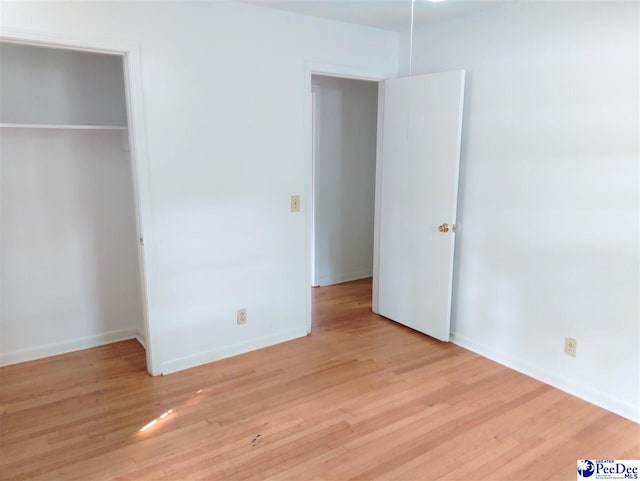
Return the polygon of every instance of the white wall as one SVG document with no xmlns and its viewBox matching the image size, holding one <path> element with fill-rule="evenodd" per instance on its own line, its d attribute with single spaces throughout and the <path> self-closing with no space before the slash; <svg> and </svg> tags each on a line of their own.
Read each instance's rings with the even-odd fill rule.
<svg viewBox="0 0 640 481">
<path fill-rule="evenodd" d="M 120 56 L 35 47 L 2 42 L 0 46 L 0 59 L 2 66 L 0 70 L 0 122 L 16 123 L 110 125 L 127 125 L 122 59 Z M 25 92 L 17 96 L 16 92 Z"/>
<path fill-rule="evenodd" d="M 311 166 L 305 164 L 306 86 L 305 68 L 308 63 L 342 65 L 371 71 L 377 75 L 393 76 L 397 70 L 398 34 L 230 2 L 118 2 L 22 3 L 2 2 L 2 25 L 9 28 L 137 40 L 140 44 L 149 159 L 154 245 L 149 247 L 153 271 L 151 309 L 156 358 L 164 373 L 306 334 L 306 298 L 309 292 L 305 258 L 307 202 L 306 177 Z M 303 194 L 302 214 L 289 212 L 290 195 Z M 236 326 L 236 309 L 247 307 L 248 324 Z"/>
<path fill-rule="evenodd" d="M 1 128 L 0 133 L 2 238 L 1 243 L 2 274 L 1 278 L 2 320 L 0 327 L 0 364 L 9 364 L 137 336 L 141 330 L 142 312 L 130 161 L 128 153 L 122 150 L 120 132 Z"/>
<path fill-rule="evenodd" d="M 531 2 L 494 9 L 418 31 L 414 43 L 413 73 L 467 69 L 459 218 L 462 229 L 458 236 L 453 331 L 458 343 L 624 415 L 640 420 L 639 201 L 639 124 L 639 27 L 639 3 Z M 562 353 L 565 335 L 577 338 L 577 358 L 571 358 Z M 405 72 L 408 47 L 405 34 L 400 51 Z"/>
<path fill-rule="evenodd" d="M 377 117 L 377 83 L 365 81 L 314 75 L 316 118 L 317 152 L 315 167 L 315 269 L 318 285 L 327 285 L 371 276 L 373 267 L 373 242 Z"/>
</svg>

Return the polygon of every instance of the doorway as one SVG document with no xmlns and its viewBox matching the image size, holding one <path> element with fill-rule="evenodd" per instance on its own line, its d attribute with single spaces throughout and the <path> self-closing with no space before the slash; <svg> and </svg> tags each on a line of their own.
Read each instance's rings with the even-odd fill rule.
<svg viewBox="0 0 640 481">
<path fill-rule="evenodd" d="M 370 285 L 373 274 L 374 228 L 378 102 L 378 81 L 348 78 L 338 76 L 313 74 L 311 78 L 312 181 L 311 210 L 311 247 L 310 286 L 314 289 L 332 291 L 328 286 L 357 281 L 359 285 Z M 323 296 L 315 290 L 312 297 L 314 301 Z"/>
<path fill-rule="evenodd" d="M 53 201 L 60 201 L 58 208 L 75 206 L 74 211 L 63 210 L 65 222 L 39 211 L 48 221 L 49 231 L 55 238 L 39 239 L 35 236 L 26 237 L 34 244 L 42 239 L 40 254 L 57 246 L 63 248 L 58 259 L 47 258 L 58 265 L 65 279 L 55 276 L 50 285 L 64 293 L 54 296 L 47 294 L 57 309 L 60 319 L 90 319 L 89 329 L 80 322 L 66 326 L 68 333 L 56 339 L 60 331 L 52 316 L 38 316 L 35 307 L 17 301 L 15 294 L 24 291 L 26 281 L 40 282 L 51 273 L 44 268 L 32 270 L 28 252 L 21 257 L 27 263 L 16 263 L 19 257 L 3 255 L 5 262 L 0 267 L 3 273 L 3 291 L 12 285 L 4 282 L 11 274 L 14 290 L 1 294 L 0 326 L 9 330 L 19 316 L 42 319 L 46 328 L 12 331 L 11 349 L 3 349 L 2 364 L 11 364 L 116 341 L 126 338 L 137 338 L 146 350 L 147 371 L 156 374 L 152 352 L 153 340 L 148 320 L 149 300 L 149 271 L 142 245 L 151 243 L 147 178 L 148 171 L 142 112 L 138 46 L 132 43 L 95 38 L 65 40 L 61 37 L 38 33 L 4 30 L 0 41 L 10 49 L 17 64 L 16 75 L 34 74 L 34 80 L 46 73 L 40 58 L 46 57 L 47 67 L 53 72 L 56 82 L 41 86 L 48 88 L 65 88 L 70 104 L 44 112 L 34 102 L 24 102 L 34 108 L 15 112 L 14 118 L 2 119 L 2 131 L 10 141 L 4 143 L 3 162 L 21 158 L 26 149 L 37 168 L 49 146 L 65 166 L 51 166 L 58 177 L 67 174 L 75 189 L 60 189 L 56 177 L 47 182 L 48 173 L 40 172 L 36 180 L 53 192 L 53 197 L 33 186 L 39 199 L 33 199 L 32 206 L 51 210 Z M 91 102 L 91 90 L 119 76 L 121 101 L 108 100 L 108 107 L 123 106 L 113 118 L 99 118 L 108 108 L 94 108 Z M 26 248 L 17 242 L 26 232 L 13 229 L 18 224 L 2 222 L 3 248 Z M 123 240 L 127 244 L 125 258 L 120 259 L 127 270 L 127 278 L 118 280 L 114 266 L 109 259 Z M 24 165 L 13 161 L 11 167 L 3 172 L 2 183 L 24 178 Z M 110 324 L 105 320 L 120 317 L 123 304 L 137 315 L 125 326 Z M 127 289 L 138 291 L 137 299 L 115 300 L 113 294 L 122 291 L 120 280 Z M 3 207 L 16 209 L 12 200 L 6 197 L 17 193 L 16 189 L 3 190 Z M 110 71 L 113 75 L 102 76 L 96 83 L 85 80 L 101 71 Z M 72 81 L 81 80 L 70 88 L 65 81 L 68 75 L 77 75 Z M 117 218 L 117 210 L 126 204 L 125 218 Z M 61 258 L 71 253 L 77 262 L 67 263 Z M 74 294 L 79 294 L 85 302 L 73 304 Z M 41 336 L 21 335 L 21 331 L 35 333 Z M 91 212 L 100 215 L 91 220 Z M 43 228 L 33 221 L 34 228 Z M 83 204 L 87 197 L 92 202 Z M 20 82 L 13 83 L 20 89 Z"/>
<path fill-rule="evenodd" d="M 372 291 L 371 307 L 374 312 L 445 342 L 450 338 L 451 307 L 455 234 L 458 230 L 456 214 L 465 71 L 449 71 L 388 80 L 378 83 L 377 145 L 374 196 Z M 315 233 L 321 223 L 313 217 L 311 259 L 316 260 L 322 238 Z M 339 201 L 346 196 L 338 193 L 331 198 L 341 216 L 344 204 Z M 339 141 L 343 138 L 340 121 L 333 117 L 329 127 L 338 131 Z M 312 284 L 322 285 L 319 268 L 313 265 Z M 320 153 L 323 143 L 322 127 L 317 132 L 316 150 Z M 332 187 L 335 192 L 342 179 L 341 175 L 334 175 Z M 312 211 L 316 213 L 322 209 L 314 204 Z M 322 124 L 322 116 L 316 115 L 316 122 Z M 318 163 L 320 171 L 322 155 L 318 154 Z M 313 195 L 315 199 L 319 205 L 321 196 Z M 347 275 L 336 282 L 350 280 Z M 315 101 L 310 104 L 319 104 L 317 91 Z M 322 178 L 322 171 L 312 179 Z M 308 315 L 311 322 L 311 301 Z"/>
</svg>

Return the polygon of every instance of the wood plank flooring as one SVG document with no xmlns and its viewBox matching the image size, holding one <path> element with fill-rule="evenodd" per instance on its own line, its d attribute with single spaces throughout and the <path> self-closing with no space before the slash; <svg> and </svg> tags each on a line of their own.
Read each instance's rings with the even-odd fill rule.
<svg viewBox="0 0 640 481">
<path fill-rule="evenodd" d="M 576 460 L 585 458 L 640 459 L 640 426 L 456 346 L 436 341 L 370 313 L 371 280 L 365 280 L 314 290 L 314 328 L 312 336 L 167 376 L 152 378 L 145 371 L 144 350 L 133 340 L 0 369 L 0 479 L 81 480 L 205 479 L 210 480 L 511 480 L 576 479 Z"/>
</svg>

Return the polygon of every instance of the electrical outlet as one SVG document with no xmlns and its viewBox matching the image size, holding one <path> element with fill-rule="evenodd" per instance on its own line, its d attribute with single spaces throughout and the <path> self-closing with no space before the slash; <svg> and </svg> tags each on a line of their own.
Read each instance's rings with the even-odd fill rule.
<svg viewBox="0 0 640 481">
<path fill-rule="evenodd" d="M 299 212 L 300 210 L 300 195 L 295 195 L 291 196 L 291 204 L 290 208 L 291 212 Z"/>
<path fill-rule="evenodd" d="M 240 308 L 242 309 L 237 310 L 237 324 L 240 325 L 246 324 L 247 320 L 247 313 L 245 308 Z"/>
<path fill-rule="evenodd" d="M 576 357 L 577 343 L 575 339 L 568 337 L 565 338 L 564 350 L 565 354 L 566 354 L 572 357 Z"/>
</svg>

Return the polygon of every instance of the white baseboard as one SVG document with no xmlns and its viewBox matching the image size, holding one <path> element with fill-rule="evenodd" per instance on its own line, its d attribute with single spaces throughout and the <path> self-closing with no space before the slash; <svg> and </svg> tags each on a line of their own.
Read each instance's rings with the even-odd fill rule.
<svg viewBox="0 0 640 481">
<path fill-rule="evenodd" d="M 318 280 L 320 286 L 326 286 L 336 284 L 372 277 L 373 274 L 371 269 L 366 270 L 356 271 L 342 273 L 338 273 L 331 276 L 320 276 Z"/>
<path fill-rule="evenodd" d="M 142 347 L 146 350 L 146 337 L 142 329 L 136 327 L 135 332 L 135 339 L 140 343 Z"/>
<path fill-rule="evenodd" d="M 457 333 L 452 333 L 451 341 L 459 346 L 478 354 L 563 391 L 640 424 L 640 407 L 617 398 L 605 392 L 594 389 L 555 373 L 541 368 L 521 359 L 508 355 L 493 352 L 487 346 L 468 337 Z"/>
<path fill-rule="evenodd" d="M 49 344 L 27 349 L 4 352 L 0 354 L 0 366 L 5 366 L 34 360 L 62 354 L 112 343 L 135 338 L 137 337 L 137 328 L 127 328 L 101 333 L 96 335 L 73 339 L 72 340 Z"/>
<path fill-rule="evenodd" d="M 201 352 L 180 358 L 163 362 L 161 365 L 161 372 L 163 375 L 172 373 L 229 357 L 241 354 L 280 343 L 298 338 L 305 337 L 307 333 L 306 327 L 303 327 L 284 331 L 271 335 L 262 337 L 248 341 Z"/>
</svg>

